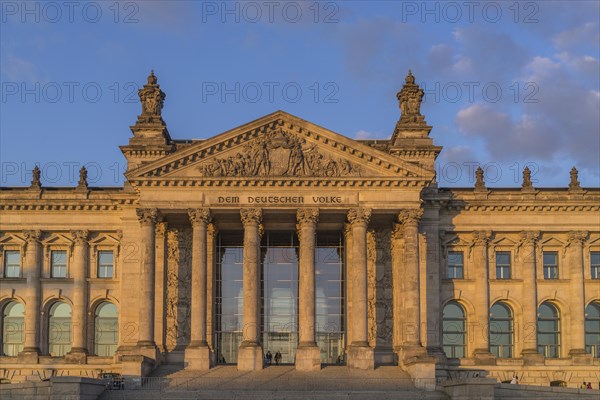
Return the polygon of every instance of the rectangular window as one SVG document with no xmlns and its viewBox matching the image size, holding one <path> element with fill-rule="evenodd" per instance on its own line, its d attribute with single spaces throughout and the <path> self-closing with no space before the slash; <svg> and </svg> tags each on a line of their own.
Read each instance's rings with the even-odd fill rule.
<svg viewBox="0 0 600 400">
<path fill-rule="evenodd" d="M 51 278 L 67 278 L 67 252 L 63 250 L 57 251 L 51 251 Z"/>
<path fill-rule="evenodd" d="M 448 270 L 447 279 L 463 279 L 464 275 L 463 273 L 464 267 L 464 261 L 463 252 L 455 251 L 448 252 Z"/>
<path fill-rule="evenodd" d="M 590 253 L 591 273 L 591 279 L 600 279 L 600 252 L 598 251 L 593 251 Z"/>
<path fill-rule="evenodd" d="M 4 277 L 11 278 L 16 278 L 20 277 L 20 269 L 21 257 L 19 251 L 4 251 Z"/>
<path fill-rule="evenodd" d="M 496 279 L 511 279 L 511 252 L 502 251 L 500 252 L 496 252 Z"/>
<path fill-rule="evenodd" d="M 98 251 L 98 278 L 113 278 L 113 271 L 114 259 L 112 251 Z"/>
<path fill-rule="evenodd" d="M 544 279 L 558 279 L 558 252 L 543 252 L 543 265 Z"/>
</svg>

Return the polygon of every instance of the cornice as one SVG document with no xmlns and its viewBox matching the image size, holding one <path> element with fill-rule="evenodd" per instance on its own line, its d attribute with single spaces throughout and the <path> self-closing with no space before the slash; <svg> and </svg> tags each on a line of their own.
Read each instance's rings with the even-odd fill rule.
<svg viewBox="0 0 600 400">
<path fill-rule="evenodd" d="M 204 178 L 188 179 L 180 178 L 176 179 L 162 178 L 140 179 L 130 182 L 138 188 L 147 187 L 404 187 L 421 188 L 425 186 L 429 181 L 418 178 L 406 178 L 402 179 L 382 178 L 355 178 L 351 179 L 345 178 L 299 178 L 291 179 L 283 177 L 276 179 L 252 178 L 221 177 L 217 178 Z"/>
</svg>

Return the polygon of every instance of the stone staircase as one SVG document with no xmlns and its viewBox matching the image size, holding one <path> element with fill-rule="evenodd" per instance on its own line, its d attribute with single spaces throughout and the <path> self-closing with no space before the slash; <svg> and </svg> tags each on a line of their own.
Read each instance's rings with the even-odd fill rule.
<svg viewBox="0 0 600 400">
<path fill-rule="evenodd" d="M 154 372 L 152 377 L 144 378 L 139 389 L 108 391 L 100 398 L 104 400 L 117 399 L 191 399 L 214 400 L 236 399 L 245 400 L 273 400 L 277 399 L 296 400 L 304 399 L 325 400 L 387 400 L 448 399 L 446 395 L 438 391 L 428 391 L 417 388 L 407 373 L 394 366 L 383 366 L 371 371 L 351 370 L 344 366 L 327 366 L 317 372 L 300 372 L 295 370 L 293 366 L 271 366 L 261 371 L 251 372 L 240 372 L 233 366 L 219 366 L 208 371 L 189 371 L 175 365 L 163 365 Z"/>
</svg>

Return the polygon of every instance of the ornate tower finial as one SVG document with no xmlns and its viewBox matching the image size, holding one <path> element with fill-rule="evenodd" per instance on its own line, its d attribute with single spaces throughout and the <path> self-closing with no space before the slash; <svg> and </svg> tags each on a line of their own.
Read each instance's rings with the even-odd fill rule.
<svg viewBox="0 0 600 400">
<path fill-rule="evenodd" d="M 486 189 L 484 178 L 484 172 L 480 165 L 476 170 L 475 173 L 476 180 L 475 183 L 475 191 L 485 191 Z"/>
<path fill-rule="evenodd" d="M 576 191 L 581 190 L 580 182 L 578 180 L 578 170 L 573 166 L 571 170 L 570 171 L 570 177 L 569 190 L 572 191 Z"/>
<path fill-rule="evenodd" d="M 79 172 L 79 180 L 77 188 L 79 190 L 87 190 L 88 188 L 88 184 L 87 180 L 88 174 L 87 169 L 83 166 L 82 166 Z"/>
<path fill-rule="evenodd" d="M 32 179 L 30 188 L 33 189 L 41 189 L 41 172 L 39 166 L 36 165 L 33 169 L 32 172 Z"/>
<path fill-rule="evenodd" d="M 157 78 L 152 70 L 147 79 L 147 84 L 141 89 L 138 92 L 142 106 L 142 113 L 138 118 L 137 124 L 156 124 L 165 125 L 164 121 L 162 120 L 161 113 L 166 96 L 157 83 Z"/>
<path fill-rule="evenodd" d="M 530 169 L 526 166 L 523 171 L 523 175 L 522 190 L 533 190 L 533 187 L 531 179 L 531 173 Z"/>
<path fill-rule="evenodd" d="M 423 116 L 421 115 L 420 110 L 421 103 L 425 92 L 415 83 L 415 78 L 412 74 L 411 70 L 409 70 L 402 89 L 397 94 L 397 100 L 398 98 L 401 112 L 401 116 L 399 124 L 410 124 L 425 125 L 426 123 Z"/>
</svg>

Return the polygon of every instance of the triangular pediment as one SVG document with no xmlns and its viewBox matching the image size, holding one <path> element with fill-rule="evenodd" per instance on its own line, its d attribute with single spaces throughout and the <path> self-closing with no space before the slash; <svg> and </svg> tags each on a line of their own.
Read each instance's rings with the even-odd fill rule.
<svg viewBox="0 0 600 400">
<path fill-rule="evenodd" d="M 279 111 L 206 140 L 200 141 L 153 162 L 128 172 L 127 177 L 131 182 L 141 184 L 145 181 L 170 180 L 176 181 L 235 180 L 286 180 L 324 178 L 349 180 L 372 178 L 394 179 L 418 182 L 427 182 L 433 180 L 434 172 L 419 165 L 414 164 L 281 111 Z"/>
</svg>

